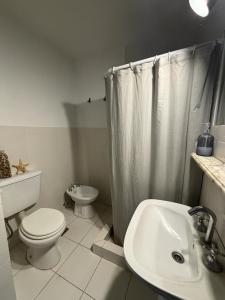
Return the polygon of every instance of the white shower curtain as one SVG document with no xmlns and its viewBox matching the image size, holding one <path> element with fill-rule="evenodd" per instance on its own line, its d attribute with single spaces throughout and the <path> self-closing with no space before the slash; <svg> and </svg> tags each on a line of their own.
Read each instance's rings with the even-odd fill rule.
<svg viewBox="0 0 225 300">
<path fill-rule="evenodd" d="M 122 244 L 126 230 L 133 213 L 138 204 L 145 199 L 152 198 L 161 199 L 183 203 L 187 203 L 197 197 L 199 191 L 193 178 L 196 173 L 191 171 L 190 154 L 195 149 L 195 141 L 202 128 L 201 123 L 208 122 L 210 114 L 216 66 L 217 47 L 214 42 L 194 51 L 187 49 L 161 57 L 153 66 L 152 62 L 121 70 L 106 76 L 106 92 L 108 107 L 108 115 L 110 139 L 111 174 L 111 191 L 113 211 L 113 222 L 115 239 Z"/>
</svg>

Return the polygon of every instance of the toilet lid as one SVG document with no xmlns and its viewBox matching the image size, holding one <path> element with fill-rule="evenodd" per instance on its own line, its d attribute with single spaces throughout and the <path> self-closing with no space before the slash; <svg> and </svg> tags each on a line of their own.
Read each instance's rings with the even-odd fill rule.
<svg viewBox="0 0 225 300">
<path fill-rule="evenodd" d="M 63 213 L 55 209 L 45 208 L 41 208 L 36 211 L 23 219 L 21 224 L 23 231 L 24 231 L 30 235 L 35 236 L 46 236 L 51 234 L 55 232 L 61 227 L 62 227 L 65 222 L 65 219 Z"/>
</svg>

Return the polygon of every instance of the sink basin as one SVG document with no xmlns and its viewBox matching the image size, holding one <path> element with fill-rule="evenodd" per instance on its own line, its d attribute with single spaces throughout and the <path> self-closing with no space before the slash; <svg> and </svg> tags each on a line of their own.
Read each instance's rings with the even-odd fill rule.
<svg viewBox="0 0 225 300">
<path fill-rule="evenodd" d="M 202 248 L 199 242 L 199 236 L 193 225 L 193 219 L 187 212 L 190 207 L 175 203 L 159 200 L 152 199 L 143 201 L 137 208 L 128 227 L 125 238 L 124 245 L 124 252 L 126 260 L 132 270 L 145 280 L 154 286 L 170 294 L 183 299 L 188 299 L 192 300 L 197 299 L 220 299 L 216 287 L 221 289 L 219 281 L 224 279 L 224 274 L 219 275 L 208 271 L 204 266 L 202 262 Z M 225 290 L 223 286 L 223 294 Z M 201 288 L 201 293 L 198 292 Z"/>
</svg>

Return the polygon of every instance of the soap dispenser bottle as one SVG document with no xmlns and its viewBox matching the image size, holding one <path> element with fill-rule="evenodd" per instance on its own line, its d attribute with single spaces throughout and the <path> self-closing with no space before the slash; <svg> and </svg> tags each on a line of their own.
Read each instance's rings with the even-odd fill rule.
<svg viewBox="0 0 225 300">
<path fill-rule="evenodd" d="M 197 145 L 196 154 L 202 156 L 211 156 L 213 153 L 213 149 L 214 137 L 209 133 L 210 123 L 203 123 L 205 124 L 205 128 L 204 133 L 203 133 L 198 137 L 197 141 Z"/>
</svg>

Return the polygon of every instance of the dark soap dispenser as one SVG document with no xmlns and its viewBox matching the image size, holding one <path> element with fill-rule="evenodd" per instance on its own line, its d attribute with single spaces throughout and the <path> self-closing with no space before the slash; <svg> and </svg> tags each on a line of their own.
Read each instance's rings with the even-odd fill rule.
<svg viewBox="0 0 225 300">
<path fill-rule="evenodd" d="M 213 151 L 214 137 L 209 133 L 210 123 L 205 123 L 205 128 L 204 133 L 203 133 L 198 137 L 197 141 L 197 145 L 196 154 L 202 156 L 211 156 L 213 153 Z"/>
</svg>

